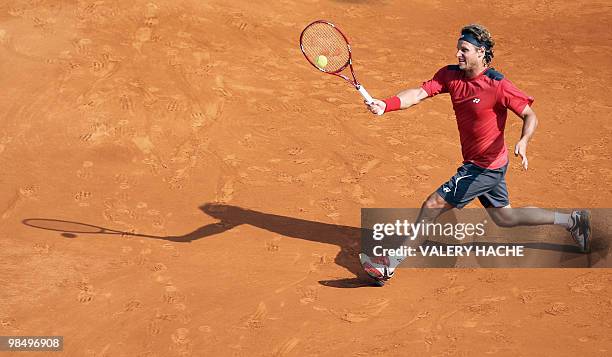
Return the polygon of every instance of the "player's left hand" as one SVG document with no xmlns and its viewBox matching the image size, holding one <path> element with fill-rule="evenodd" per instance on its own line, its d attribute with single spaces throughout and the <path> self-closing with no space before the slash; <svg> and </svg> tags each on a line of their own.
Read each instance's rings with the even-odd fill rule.
<svg viewBox="0 0 612 357">
<path fill-rule="evenodd" d="M 521 163 L 524 169 L 527 170 L 528 168 L 528 160 L 526 155 L 527 145 L 527 141 L 524 140 L 520 140 L 515 146 L 515 148 L 514 152 L 515 156 L 519 156 L 520 155 L 522 159 Z"/>
</svg>

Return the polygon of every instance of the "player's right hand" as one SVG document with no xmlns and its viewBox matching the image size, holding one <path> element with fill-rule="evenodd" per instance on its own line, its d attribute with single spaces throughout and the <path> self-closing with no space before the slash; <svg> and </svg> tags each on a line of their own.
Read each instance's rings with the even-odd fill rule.
<svg viewBox="0 0 612 357">
<path fill-rule="evenodd" d="M 374 98 L 372 103 L 369 103 L 365 102 L 366 105 L 372 114 L 381 115 L 384 113 L 386 107 L 386 103 L 382 101 Z"/>
</svg>

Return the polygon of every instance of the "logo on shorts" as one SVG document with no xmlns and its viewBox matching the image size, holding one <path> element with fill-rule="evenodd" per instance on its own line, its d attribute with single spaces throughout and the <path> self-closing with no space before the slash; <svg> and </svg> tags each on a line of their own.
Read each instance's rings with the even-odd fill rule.
<svg viewBox="0 0 612 357">
<path fill-rule="evenodd" d="M 452 190 L 448 187 L 444 186 L 443 189 L 443 191 L 446 193 L 448 193 Z"/>
<path fill-rule="evenodd" d="M 474 100 L 473 98 L 473 103 L 474 103 L 478 104 L 480 101 L 480 99 L 479 98 L 475 98 Z"/>
<path fill-rule="evenodd" d="M 456 177 L 455 180 L 455 184 L 454 191 L 453 195 L 456 195 L 456 191 L 460 180 L 464 179 L 465 178 L 473 176 L 471 175 L 464 175 L 466 176 Z"/>
</svg>

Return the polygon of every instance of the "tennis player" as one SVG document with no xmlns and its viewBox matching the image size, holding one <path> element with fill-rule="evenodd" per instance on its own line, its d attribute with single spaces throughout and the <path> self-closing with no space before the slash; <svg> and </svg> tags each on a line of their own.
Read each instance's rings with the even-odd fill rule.
<svg viewBox="0 0 612 357">
<path fill-rule="evenodd" d="M 589 211 L 574 211 L 568 214 L 535 208 L 527 209 L 511 209 L 505 177 L 509 160 L 504 138 L 504 132 L 508 108 L 523 120 L 522 135 L 514 147 L 514 155 L 521 157 L 523 169 L 528 170 L 527 146 L 537 127 L 538 120 L 531 106 L 534 99 L 520 90 L 502 74 L 490 67 L 494 54 L 494 41 L 488 30 L 481 25 L 474 24 L 461 28 L 456 55 L 458 63 L 441 68 L 431 79 L 423 83 L 421 87 L 405 90 L 393 97 L 382 100 L 375 99 L 368 107 L 373 114 L 386 113 L 411 107 L 430 97 L 449 92 L 459 131 L 464 163 L 457 169 L 457 173 L 430 195 L 423 203 L 418 220 L 433 221 L 446 210 L 463 207 L 477 198 L 497 225 L 504 227 L 527 225 L 560 225 L 568 230 L 582 252 L 590 252 L 591 241 L 590 216 Z"/>
</svg>

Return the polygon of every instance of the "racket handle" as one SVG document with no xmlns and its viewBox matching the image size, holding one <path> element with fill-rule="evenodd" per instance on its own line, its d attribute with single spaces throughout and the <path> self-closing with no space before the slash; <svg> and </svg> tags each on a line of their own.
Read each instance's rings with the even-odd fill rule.
<svg viewBox="0 0 612 357">
<path fill-rule="evenodd" d="M 372 104 L 374 100 L 373 99 L 367 91 L 362 85 L 358 84 L 356 87 L 356 88 L 363 97 L 366 100 L 367 104 Z M 382 112 L 377 115 L 381 115 L 383 114 Z"/>
<path fill-rule="evenodd" d="M 373 103 L 373 99 L 367 91 L 363 86 L 359 84 L 359 85 L 356 86 L 356 88 L 366 101 L 369 104 Z"/>
</svg>

